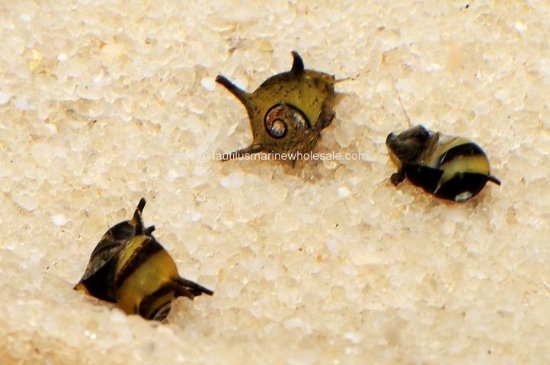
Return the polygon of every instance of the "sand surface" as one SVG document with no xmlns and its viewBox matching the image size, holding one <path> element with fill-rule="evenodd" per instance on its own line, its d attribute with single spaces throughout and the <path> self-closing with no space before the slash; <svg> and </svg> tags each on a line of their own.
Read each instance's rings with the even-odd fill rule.
<svg viewBox="0 0 550 365">
<path fill-rule="evenodd" d="M 550 158 L 550 3 L 546 1 L 230 1 L 4 1 L 0 5 L 0 223 L 3 227 L 0 243 L 0 364 L 550 364 L 550 197 L 549 190 Z M 306 67 L 349 79 L 335 85 L 345 96 L 335 109 L 337 117 L 323 133 L 315 151 L 323 154 L 342 153 L 339 159 L 300 161 L 295 166 L 279 161 L 248 160 L 221 162 L 215 156 L 248 146 L 252 139 L 246 111 L 236 98 L 213 80 L 220 73 L 251 92 L 270 76 L 290 69 L 293 49 L 302 54 Z M 90 253 L 108 227 L 129 218 L 141 196 L 147 199 L 144 222 L 156 225 L 156 237 L 173 256 L 183 276 L 215 290 L 215 296 L 176 300 L 165 323 L 150 322 L 71 289 L 85 270 Z M 405 110 L 412 124 L 422 124 L 435 131 L 472 138 L 483 147 L 502 186 L 490 185 L 465 205 L 438 200 L 407 182 L 395 188 L 388 179 L 394 170 L 384 144 L 388 133 L 409 128 Z"/>
</svg>

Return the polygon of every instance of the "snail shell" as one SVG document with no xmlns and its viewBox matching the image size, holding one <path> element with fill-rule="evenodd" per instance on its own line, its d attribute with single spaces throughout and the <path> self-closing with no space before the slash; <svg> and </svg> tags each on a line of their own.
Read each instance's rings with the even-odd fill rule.
<svg viewBox="0 0 550 365">
<path fill-rule="evenodd" d="M 307 153 L 313 150 L 320 135 L 321 130 L 329 125 L 334 117 L 333 107 L 336 102 L 336 94 L 334 90 L 335 79 L 332 75 L 312 70 L 306 70 L 302 59 L 297 52 L 291 52 L 294 58 L 291 70 L 273 76 L 264 81 L 253 93 L 248 93 L 238 87 L 229 80 L 220 74 L 215 80 L 238 98 L 247 110 L 253 135 L 253 143 L 249 146 L 231 153 L 223 155 L 223 161 L 263 151 L 268 152 L 294 154 L 298 152 Z"/>
<path fill-rule="evenodd" d="M 290 129 L 297 129 L 304 130 L 311 127 L 310 126 L 309 122 L 301 110 L 285 103 L 281 103 L 272 107 L 265 115 L 265 129 L 270 136 L 276 139 L 281 139 L 285 137 Z"/>
<path fill-rule="evenodd" d="M 92 253 L 85 273 L 74 289 L 82 291 L 101 300 L 116 303 L 128 314 L 138 314 L 147 319 L 162 320 L 168 315 L 173 298 L 185 296 L 191 299 L 202 294 L 212 295 L 213 291 L 179 276 L 175 262 L 169 254 L 152 235 L 155 227 L 144 228 L 141 216 L 145 203 L 145 199 L 141 199 L 131 220 L 124 221 L 112 227 L 105 233 Z"/>
<path fill-rule="evenodd" d="M 481 147 L 469 139 L 462 137 L 443 135 L 437 132 L 430 131 L 420 125 L 398 134 L 390 133 L 387 137 L 386 143 L 391 159 L 399 170 L 391 176 L 391 181 L 394 185 L 398 185 L 406 178 L 413 184 L 422 188 L 427 192 L 441 198 L 458 202 L 465 202 L 479 193 L 489 181 L 500 186 L 500 181 L 490 173 L 490 166 L 488 158 Z"/>
</svg>

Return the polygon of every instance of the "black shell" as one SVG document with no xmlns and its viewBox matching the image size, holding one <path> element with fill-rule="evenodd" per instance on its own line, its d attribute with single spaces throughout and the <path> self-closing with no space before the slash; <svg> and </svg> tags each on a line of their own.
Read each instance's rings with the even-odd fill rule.
<svg viewBox="0 0 550 365">
<path fill-rule="evenodd" d="M 74 288 L 77 289 L 83 286 L 89 294 L 99 299 L 111 302 L 116 302 L 114 291 L 114 287 L 105 284 L 113 281 L 115 271 L 116 259 L 121 251 L 126 245 L 127 242 L 136 236 L 144 234 L 149 235 L 154 231 L 154 226 L 144 229 L 141 215 L 146 203 L 145 199 L 142 198 L 139 202 L 131 220 L 121 222 L 110 228 L 103 236 L 92 252 L 85 272 L 79 282 Z"/>
<path fill-rule="evenodd" d="M 413 184 L 438 197 L 457 202 L 464 202 L 478 194 L 489 181 L 500 185 L 500 181 L 490 174 L 490 164 L 484 151 L 475 143 L 463 137 L 447 136 L 429 131 L 422 126 L 416 126 L 397 135 L 391 132 L 387 137 L 386 142 L 392 160 L 399 170 L 391 176 L 391 181 L 395 186 L 406 178 Z"/>
</svg>

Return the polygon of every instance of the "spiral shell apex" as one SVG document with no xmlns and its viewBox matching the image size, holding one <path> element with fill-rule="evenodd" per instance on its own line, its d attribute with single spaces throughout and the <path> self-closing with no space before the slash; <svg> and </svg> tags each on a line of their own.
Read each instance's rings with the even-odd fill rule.
<svg viewBox="0 0 550 365">
<path fill-rule="evenodd" d="M 268 134 L 274 138 L 279 139 L 284 138 L 290 129 L 300 129 L 304 130 L 310 126 L 304 114 L 298 109 L 290 105 L 284 104 L 277 104 L 268 111 L 265 117 L 265 128 Z"/>
</svg>

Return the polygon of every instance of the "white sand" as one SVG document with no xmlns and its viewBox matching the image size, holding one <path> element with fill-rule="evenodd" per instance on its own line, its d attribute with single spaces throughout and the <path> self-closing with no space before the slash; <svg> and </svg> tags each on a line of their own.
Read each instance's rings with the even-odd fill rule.
<svg viewBox="0 0 550 365">
<path fill-rule="evenodd" d="M 155 1 L 40 1 L 4 0 L 0 6 L 0 189 L 2 237 L 0 244 L 0 364 L 522 364 L 550 362 L 550 196 L 549 191 L 550 151 L 550 4 L 546 1 L 472 1 L 468 9 L 465 1 L 290 1 L 215 1 L 211 2 Z M 301 53 L 306 67 L 353 79 L 336 85 L 336 89 L 349 95 L 336 107 L 337 117 L 324 134 L 315 151 L 360 154 L 361 159 L 298 162 L 296 169 L 278 161 L 235 161 L 223 163 L 209 158 L 208 153 L 231 152 L 252 142 L 245 108 L 214 79 L 220 72 L 250 92 L 269 76 L 290 69 L 292 49 Z M 166 323 L 151 323 L 71 289 L 83 274 L 90 253 L 108 226 L 129 218 L 141 196 L 149 201 L 144 213 L 146 223 L 157 225 L 156 237 L 173 255 L 183 276 L 215 289 L 215 296 L 176 300 Z M 413 122 L 444 133 L 471 137 L 485 149 L 503 186 L 488 185 L 480 195 L 462 206 L 437 200 L 408 183 L 393 188 L 388 178 L 394 170 L 383 144 L 388 133 L 408 128 L 407 120 L 397 100 L 397 90 Z"/>
</svg>

